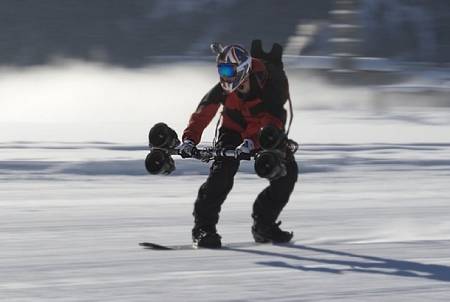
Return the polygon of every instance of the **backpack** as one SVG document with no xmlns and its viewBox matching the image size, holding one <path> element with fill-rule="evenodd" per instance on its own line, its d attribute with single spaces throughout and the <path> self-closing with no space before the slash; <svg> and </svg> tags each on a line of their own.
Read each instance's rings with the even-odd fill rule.
<svg viewBox="0 0 450 302">
<path fill-rule="evenodd" d="M 269 78 L 274 82 L 276 86 L 280 87 L 281 98 L 285 100 L 283 104 L 288 100 L 290 114 L 289 123 L 287 129 L 286 134 L 288 134 L 292 123 L 293 117 L 293 113 L 292 102 L 290 97 L 288 80 L 286 74 L 284 70 L 284 66 L 282 61 L 282 57 L 283 49 L 281 45 L 277 43 L 273 44 L 270 52 L 265 52 L 262 47 L 262 41 L 258 39 L 254 39 L 251 44 L 251 49 L 250 53 L 252 57 L 259 59 L 264 63 L 269 74 Z"/>
</svg>

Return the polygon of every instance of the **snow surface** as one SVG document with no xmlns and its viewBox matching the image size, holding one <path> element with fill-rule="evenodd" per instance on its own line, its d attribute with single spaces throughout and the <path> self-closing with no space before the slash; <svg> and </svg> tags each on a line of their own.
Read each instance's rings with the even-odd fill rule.
<svg viewBox="0 0 450 302">
<path fill-rule="evenodd" d="M 152 241 L 164 244 L 185 244 L 190 242 L 192 204 L 198 188 L 208 175 L 208 165 L 196 161 L 176 159 L 177 171 L 171 176 L 150 176 L 144 170 L 143 161 L 147 153 L 147 131 L 152 124 L 162 120 L 181 131 L 200 98 L 215 81 L 214 72 L 204 65 L 162 66 L 131 71 L 78 63 L 23 70 L 4 70 L 0 72 L 0 238 L 0 301 L 361 301 L 449 301 L 450 295 L 450 110 L 446 108 L 373 108 L 370 89 L 331 87 L 313 78 L 305 79 L 291 71 L 291 83 L 296 110 L 291 136 L 302 144 L 295 158 L 301 167 L 300 177 L 290 202 L 281 216 L 282 226 L 295 232 L 295 245 L 288 247 L 261 246 L 216 250 L 180 251 L 149 251 L 139 247 L 137 242 Z M 267 182 L 255 176 L 251 162 L 243 162 L 232 192 L 224 205 L 219 226 L 224 242 L 251 242 L 250 225 L 251 203 Z M 206 143 L 211 140 L 213 129 L 208 129 L 203 138 Z"/>
</svg>

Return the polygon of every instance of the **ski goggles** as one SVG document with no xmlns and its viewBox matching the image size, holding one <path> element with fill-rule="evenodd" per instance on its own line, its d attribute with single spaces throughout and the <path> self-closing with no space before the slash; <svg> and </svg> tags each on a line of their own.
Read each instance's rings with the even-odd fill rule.
<svg viewBox="0 0 450 302">
<path fill-rule="evenodd" d="M 228 63 L 221 63 L 217 65 L 219 75 L 223 78 L 231 78 L 237 75 L 237 68 L 236 64 Z"/>
</svg>

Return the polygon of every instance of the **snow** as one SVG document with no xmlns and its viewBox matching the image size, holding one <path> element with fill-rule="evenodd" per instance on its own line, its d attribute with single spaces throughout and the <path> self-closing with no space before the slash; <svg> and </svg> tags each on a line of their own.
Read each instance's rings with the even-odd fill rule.
<svg viewBox="0 0 450 302">
<path fill-rule="evenodd" d="M 152 241 L 164 244 L 185 244 L 190 242 L 192 204 L 198 188 L 208 174 L 208 165 L 197 161 L 176 159 L 177 170 L 170 176 L 150 176 L 142 165 L 147 152 L 147 132 L 152 124 L 163 120 L 180 132 L 197 102 L 214 82 L 215 74 L 206 65 L 160 66 L 130 71 L 98 65 L 71 63 L 50 67 L 0 72 L 0 187 L 0 301 L 383 301 L 448 301 L 450 297 L 450 186 L 450 113 L 448 108 L 373 108 L 369 89 L 332 87 L 313 78 L 308 81 L 292 73 L 291 82 L 296 111 L 291 136 L 302 144 L 296 158 L 301 170 L 299 180 L 290 202 L 281 216 L 282 227 L 295 231 L 295 244 L 289 247 L 259 246 L 217 250 L 179 251 L 148 251 L 137 246 L 140 241 Z M 251 206 L 256 194 L 268 184 L 253 174 L 252 162 L 243 162 L 232 192 L 224 205 L 218 228 L 225 242 L 250 242 Z M 211 140 L 214 129 L 208 129 L 203 138 L 205 143 Z"/>
</svg>

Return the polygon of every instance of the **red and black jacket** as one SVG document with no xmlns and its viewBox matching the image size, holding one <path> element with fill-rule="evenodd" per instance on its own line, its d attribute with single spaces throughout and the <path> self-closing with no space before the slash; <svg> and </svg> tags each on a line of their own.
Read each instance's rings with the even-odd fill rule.
<svg viewBox="0 0 450 302">
<path fill-rule="evenodd" d="M 260 129 L 268 125 L 272 125 L 284 130 L 284 126 L 286 122 L 286 112 L 284 105 L 289 96 L 288 82 L 285 74 L 282 68 L 275 67 L 271 64 L 264 64 L 261 60 L 253 58 L 250 76 L 251 91 L 246 95 L 242 95 L 238 92 L 227 94 L 222 88 L 219 83 L 212 88 L 203 98 L 198 106 L 196 111 L 191 115 L 188 126 L 183 133 L 182 140 L 188 139 L 197 144 L 200 142 L 203 131 L 208 125 L 215 115 L 220 106 L 223 105 L 223 117 L 221 127 L 226 129 L 235 131 L 241 134 L 242 139 L 248 138 L 254 141 L 257 148 L 259 147 L 258 136 Z"/>
</svg>

